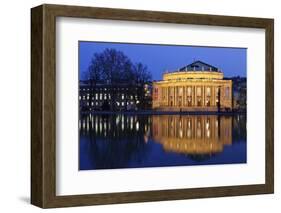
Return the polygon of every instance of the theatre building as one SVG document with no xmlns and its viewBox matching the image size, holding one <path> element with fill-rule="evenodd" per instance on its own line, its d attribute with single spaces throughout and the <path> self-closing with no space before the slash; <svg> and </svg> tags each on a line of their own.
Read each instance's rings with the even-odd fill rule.
<svg viewBox="0 0 281 213">
<path fill-rule="evenodd" d="M 232 81 L 224 79 L 223 72 L 216 67 L 200 61 L 197 61 L 176 71 L 168 71 L 163 74 L 163 80 L 153 82 L 153 93 L 152 108 L 156 110 L 171 111 L 227 111 L 232 110 Z"/>
</svg>

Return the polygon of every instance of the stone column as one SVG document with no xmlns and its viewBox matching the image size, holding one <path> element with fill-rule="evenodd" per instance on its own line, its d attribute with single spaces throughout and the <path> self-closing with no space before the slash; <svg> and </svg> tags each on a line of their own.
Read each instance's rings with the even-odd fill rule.
<svg viewBox="0 0 281 213">
<path fill-rule="evenodd" d="M 176 98 L 177 94 L 177 87 L 175 86 L 174 92 L 175 96 L 174 94 L 174 98 L 175 108 L 177 105 L 177 96 Z"/>
<path fill-rule="evenodd" d="M 212 86 L 212 94 L 211 98 L 212 102 L 212 106 L 215 106 L 215 95 L 216 97 L 215 90 L 215 86 Z"/>
<path fill-rule="evenodd" d="M 179 94 L 178 93 L 179 88 L 180 87 L 176 86 L 176 105 L 178 108 L 178 98 Z"/>
<path fill-rule="evenodd" d="M 174 85 L 174 93 L 173 100 L 174 98 L 173 103 L 174 108 L 176 105 L 176 87 Z"/>
<path fill-rule="evenodd" d="M 168 104 L 170 107 L 171 97 L 171 93 L 172 95 L 171 91 L 171 87 L 168 88 L 169 92 L 168 90 L 169 95 L 168 100 L 169 104 Z"/>
<path fill-rule="evenodd" d="M 210 86 L 210 106 L 214 105 L 213 104 L 213 86 Z"/>
<path fill-rule="evenodd" d="M 182 106 L 184 107 L 186 104 L 186 86 L 182 86 L 183 93 L 182 96 Z"/>
<path fill-rule="evenodd" d="M 192 98 L 192 102 L 191 106 L 193 107 L 195 104 L 195 86 L 192 86 L 192 94 L 191 92 Z"/>
<path fill-rule="evenodd" d="M 196 103 L 197 98 L 196 95 L 196 88 L 198 87 L 194 86 L 194 102 L 193 106 L 194 106 L 198 105 Z"/>
<path fill-rule="evenodd" d="M 205 86 L 206 85 L 202 86 L 202 107 L 206 106 L 205 105 Z"/>
<path fill-rule="evenodd" d="M 167 107 L 168 105 L 168 87 L 166 87 L 165 90 L 165 94 L 166 100 L 165 101 Z"/>
</svg>

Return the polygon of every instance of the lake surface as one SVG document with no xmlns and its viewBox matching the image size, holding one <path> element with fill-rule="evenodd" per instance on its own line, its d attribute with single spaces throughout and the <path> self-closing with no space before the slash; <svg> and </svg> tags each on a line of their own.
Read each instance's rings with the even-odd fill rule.
<svg viewBox="0 0 281 213">
<path fill-rule="evenodd" d="M 107 169 L 173 166 L 202 165 L 219 164 L 246 163 L 246 115 L 223 116 L 213 115 L 130 115 L 123 114 L 113 115 L 98 115 L 88 114 L 80 116 L 79 125 L 79 170 Z"/>
</svg>

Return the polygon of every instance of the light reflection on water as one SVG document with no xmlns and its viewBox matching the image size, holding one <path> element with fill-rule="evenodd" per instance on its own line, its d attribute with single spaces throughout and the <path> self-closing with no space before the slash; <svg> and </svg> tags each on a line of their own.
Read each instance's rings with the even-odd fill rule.
<svg viewBox="0 0 281 213">
<path fill-rule="evenodd" d="M 169 166 L 192 165 L 216 164 L 239 163 L 246 163 L 246 119 L 245 115 L 228 116 L 206 115 L 126 115 L 122 114 L 116 115 L 88 115 L 81 116 L 79 123 L 80 138 L 79 147 L 79 170 L 100 169 L 130 168 Z"/>
</svg>

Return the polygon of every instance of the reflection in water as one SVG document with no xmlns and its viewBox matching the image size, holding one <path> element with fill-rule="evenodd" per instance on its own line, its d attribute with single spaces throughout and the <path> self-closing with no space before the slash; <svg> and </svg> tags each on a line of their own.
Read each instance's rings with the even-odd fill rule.
<svg viewBox="0 0 281 213">
<path fill-rule="evenodd" d="M 202 115 L 126 115 L 122 114 L 118 115 L 92 115 L 81 116 L 79 121 L 80 139 L 79 150 L 80 148 L 79 165 L 80 170 L 97 169 L 129 168 L 188 165 L 221 164 L 232 163 L 246 163 L 246 119 L 244 115 L 230 116 Z"/>
<path fill-rule="evenodd" d="M 165 116 L 153 116 L 153 123 L 152 121 L 153 129 L 153 139 L 163 145 L 165 151 L 169 152 L 173 152 L 187 154 L 210 154 L 215 153 L 222 152 L 225 145 L 232 145 L 232 117 L 208 116 L 203 115 L 201 116 Z"/>
</svg>

